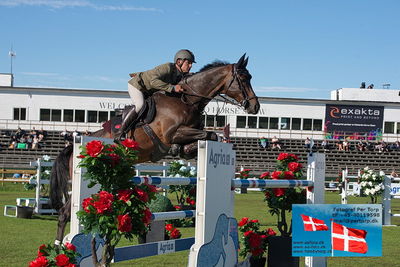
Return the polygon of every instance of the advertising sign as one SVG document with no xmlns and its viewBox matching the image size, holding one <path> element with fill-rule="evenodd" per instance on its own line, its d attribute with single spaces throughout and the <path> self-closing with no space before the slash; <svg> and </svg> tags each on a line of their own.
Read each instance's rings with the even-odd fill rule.
<svg viewBox="0 0 400 267">
<path fill-rule="evenodd" d="M 382 132 L 383 123 L 384 107 L 382 106 L 367 106 L 345 105 L 340 105 L 326 104 L 325 123 L 325 131 L 330 132 L 347 132 L 352 133 L 356 132 L 361 133 Z"/>
<path fill-rule="evenodd" d="M 293 206 L 293 220 L 292 256 L 299 256 L 326 257 L 340 257 L 349 256 L 354 257 L 377 256 L 382 256 L 382 214 L 381 205 L 373 204 L 353 204 L 349 205 L 339 204 L 316 204 L 312 205 L 302 204 L 297 204 Z"/>
</svg>

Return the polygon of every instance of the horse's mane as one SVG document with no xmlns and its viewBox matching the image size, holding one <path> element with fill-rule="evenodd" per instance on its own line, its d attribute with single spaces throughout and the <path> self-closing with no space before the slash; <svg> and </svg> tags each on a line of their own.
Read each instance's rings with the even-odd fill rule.
<svg viewBox="0 0 400 267">
<path fill-rule="evenodd" d="M 211 63 L 207 64 L 201 68 L 199 72 L 202 72 L 216 67 L 225 66 L 229 64 L 228 62 L 219 60 L 216 60 Z"/>
</svg>

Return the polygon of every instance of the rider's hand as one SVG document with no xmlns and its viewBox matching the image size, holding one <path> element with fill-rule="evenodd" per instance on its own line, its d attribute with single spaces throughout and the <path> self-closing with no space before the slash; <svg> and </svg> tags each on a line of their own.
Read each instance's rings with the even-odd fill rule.
<svg viewBox="0 0 400 267">
<path fill-rule="evenodd" d="M 181 93 L 185 91 L 185 89 L 180 85 L 178 84 L 174 86 L 174 92 L 179 93 Z"/>
</svg>

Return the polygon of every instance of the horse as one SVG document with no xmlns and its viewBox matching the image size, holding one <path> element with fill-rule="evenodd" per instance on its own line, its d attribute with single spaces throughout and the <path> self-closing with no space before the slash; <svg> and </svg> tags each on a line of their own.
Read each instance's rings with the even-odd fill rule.
<svg viewBox="0 0 400 267">
<path fill-rule="evenodd" d="M 187 159 L 195 157 L 197 149 L 197 140 L 218 140 L 218 136 L 213 132 L 204 131 L 201 121 L 201 117 L 207 104 L 218 95 L 225 101 L 244 108 L 248 114 L 257 114 L 260 107 L 259 101 L 253 90 L 250 81 L 252 76 L 247 69 L 248 59 L 245 53 L 236 63 L 232 64 L 221 62 L 216 62 L 206 65 L 197 73 L 185 77 L 180 83 L 186 91 L 178 97 L 173 94 L 159 92 L 152 95 L 156 109 L 156 114 L 151 122 L 128 132 L 127 136 L 137 141 L 139 145 L 137 163 L 159 159 L 166 155 L 172 144 L 182 145 L 180 156 Z M 55 243 L 59 244 L 62 240 L 66 224 L 70 218 L 71 202 L 68 192 L 68 183 L 72 176 L 72 146 L 68 146 L 59 154 L 54 163 L 51 174 L 50 183 L 50 197 L 52 205 L 59 213 L 57 234 Z M 114 138 L 113 133 L 102 129 L 91 135 L 95 137 Z"/>
</svg>

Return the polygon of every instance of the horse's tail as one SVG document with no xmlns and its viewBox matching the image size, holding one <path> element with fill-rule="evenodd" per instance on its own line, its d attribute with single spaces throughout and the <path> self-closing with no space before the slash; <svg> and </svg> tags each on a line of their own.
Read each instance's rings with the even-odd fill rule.
<svg viewBox="0 0 400 267">
<path fill-rule="evenodd" d="M 60 152 L 55 161 L 52 168 L 50 182 L 50 198 L 52 207 L 58 211 L 70 197 L 68 193 L 68 182 L 70 178 L 69 162 L 73 149 L 73 145 L 69 145 Z"/>
</svg>

